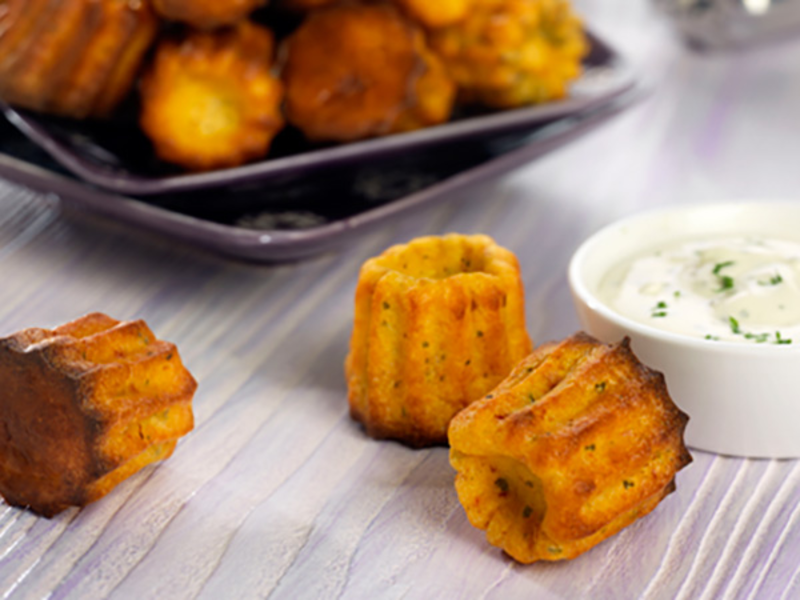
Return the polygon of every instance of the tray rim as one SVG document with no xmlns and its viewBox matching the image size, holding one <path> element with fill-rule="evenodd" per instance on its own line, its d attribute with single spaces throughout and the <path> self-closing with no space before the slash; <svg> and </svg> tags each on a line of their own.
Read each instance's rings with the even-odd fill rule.
<svg viewBox="0 0 800 600">
<path fill-rule="evenodd" d="M 447 178 L 422 190 L 350 217 L 302 230 L 257 230 L 222 224 L 179 213 L 148 203 L 144 200 L 121 196 L 15 157 L 0 152 L 0 176 L 29 188 L 58 197 L 65 208 L 74 208 L 160 234 L 168 238 L 204 248 L 229 257 L 259 262 L 278 262 L 302 259 L 331 249 L 357 234 L 365 233 L 393 217 L 404 216 L 417 209 L 434 205 L 450 197 L 452 193 L 476 183 L 505 173 L 552 152 L 598 128 L 646 96 L 644 89 L 637 88 L 599 108 L 561 119 L 538 130 L 525 145 Z"/>
<path fill-rule="evenodd" d="M 235 168 L 151 178 L 94 164 L 57 139 L 35 115 L 19 111 L 1 102 L 0 109 L 7 120 L 63 167 L 84 181 L 118 194 L 141 196 L 150 196 L 232 185 L 266 183 L 276 178 L 327 169 L 366 157 L 382 157 L 403 151 L 410 151 L 446 142 L 455 142 L 482 134 L 500 134 L 526 128 L 532 129 L 604 105 L 630 91 L 637 84 L 633 69 L 611 45 L 587 29 L 586 33 L 594 51 L 608 55 L 608 59 L 602 64 L 612 69 L 618 81 L 616 85 L 596 95 L 570 97 L 550 103 L 502 111 L 452 122 L 420 130 L 313 150 L 290 156 L 263 160 Z"/>
</svg>

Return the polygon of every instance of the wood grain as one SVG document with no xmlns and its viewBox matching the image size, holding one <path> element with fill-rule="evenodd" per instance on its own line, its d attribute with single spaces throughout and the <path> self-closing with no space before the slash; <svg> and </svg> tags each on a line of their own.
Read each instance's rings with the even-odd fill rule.
<svg viewBox="0 0 800 600">
<path fill-rule="evenodd" d="M 483 534 L 470 526 L 457 502 L 445 448 L 413 451 L 394 443 L 372 441 L 348 418 L 342 369 L 351 326 L 353 294 L 360 263 L 388 246 L 422 234 L 486 232 L 519 255 L 526 285 L 528 326 L 536 342 L 563 338 L 578 328 L 564 274 L 572 252 L 587 235 L 618 217 L 650 207 L 734 199 L 798 197 L 797 142 L 800 137 L 800 41 L 790 40 L 746 54 L 698 56 L 685 51 L 647 2 L 576 2 L 594 28 L 620 47 L 654 88 L 650 100 L 587 139 L 511 175 L 473 189 L 444 206 L 392 224 L 339 252 L 303 263 L 270 267 L 233 263 L 155 237 L 132 234 L 111 223 L 64 214 L 58 200 L 0 182 L 0 331 L 4 334 L 29 326 L 49 327 L 97 309 L 122 319 L 143 317 L 160 337 L 176 342 L 200 386 L 195 402 L 197 425 L 169 461 L 139 473 L 98 503 L 45 520 L 19 510 L 0 506 L 0 594 L 12 598 L 256 598 L 800 598 L 800 468 L 797 461 L 744 460 L 695 452 L 695 462 L 678 476 L 678 490 L 652 514 L 573 562 L 519 566 L 486 543 Z"/>
</svg>

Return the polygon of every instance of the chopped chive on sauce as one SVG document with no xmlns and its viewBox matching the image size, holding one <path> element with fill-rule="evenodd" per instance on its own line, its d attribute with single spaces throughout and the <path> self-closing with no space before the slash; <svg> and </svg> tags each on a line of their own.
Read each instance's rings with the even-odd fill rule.
<svg viewBox="0 0 800 600">
<path fill-rule="evenodd" d="M 626 257 L 607 271 L 599 283 L 598 291 L 604 303 L 623 316 L 657 329 L 701 339 L 765 345 L 787 345 L 800 336 L 800 240 L 794 241 L 764 238 L 751 235 L 733 235 L 727 238 L 708 236 L 670 242 Z"/>
<path fill-rule="evenodd" d="M 745 339 L 752 340 L 758 343 L 762 343 L 766 342 L 770 334 L 766 333 L 762 333 L 756 334 L 749 332 L 743 334 Z"/>
<path fill-rule="evenodd" d="M 668 307 L 667 303 L 663 301 L 659 301 L 655 306 L 651 308 L 651 317 L 656 318 L 661 317 L 665 317 L 669 314 L 667 311 Z"/>
<path fill-rule="evenodd" d="M 783 282 L 783 278 L 779 273 L 764 281 L 758 281 L 758 285 L 763 286 L 773 286 L 778 285 Z"/>
<path fill-rule="evenodd" d="M 502 493 L 507 493 L 509 490 L 509 485 L 506 479 L 502 478 L 498 478 L 494 483 L 499 488 Z"/>
<path fill-rule="evenodd" d="M 780 345 L 792 344 L 792 339 L 784 338 L 781 335 L 780 331 L 776 331 L 775 334 L 775 338 L 776 338 L 774 343 Z"/>
<path fill-rule="evenodd" d="M 717 293 L 732 289 L 734 288 L 734 279 L 729 276 L 718 276 L 718 281 L 720 286 L 717 290 L 716 289 Z"/>
<path fill-rule="evenodd" d="M 740 326 L 738 320 L 733 317 L 734 316 L 729 316 L 729 324 L 731 328 L 732 333 L 736 334 L 740 334 L 741 332 Z"/>
<path fill-rule="evenodd" d="M 770 338 L 773 334 L 766 332 L 758 333 L 743 331 L 737 319 L 729 315 L 729 324 L 733 334 L 740 335 L 745 339 L 759 344 L 771 341 Z M 783 337 L 780 331 L 775 331 L 772 343 L 779 345 L 786 345 L 792 343 L 792 339 L 786 338 Z M 719 339 L 709 334 L 705 339 Z"/>
<path fill-rule="evenodd" d="M 718 293 L 733 289 L 735 286 L 734 279 L 729 276 L 721 274 L 721 271 L 726 268 L 735 264 L 735 261 L 724 261 L 716 264 L 711 273 L 716 276 L 718 285 L 721 286 L 715 291 Z"/>
<path fill-rule="evenodd" d="M 727 267 L 735 265 L 734 261 L 724 261 L 726 262 L 721 262 L 716 264 L 713 269 L 712 273 L 715 275 L 719 275 L 722 269 L 726 268 Z"/>
<path fill-rule="evenodd" d="M 624 480 L 623 483 L 624 489 L 629 489 L 633 487 L 634 487 L 635 483 L 627 480 Z"/>
</svg>

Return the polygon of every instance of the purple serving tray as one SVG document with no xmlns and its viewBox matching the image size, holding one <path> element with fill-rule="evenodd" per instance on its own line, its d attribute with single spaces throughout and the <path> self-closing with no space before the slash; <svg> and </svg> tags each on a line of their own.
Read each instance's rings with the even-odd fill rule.
<svg viewBox="0 0 800 600">
<path fill-rule="evenodd" d="M 592 34 L 588 34 L 592 49 L 584 61 L 584 75 L 575 83 L 568 99 L 543 105 L 479 115 L 463 113 L 447 124 L 418 131 L 343 145 L 324 147 L 311 147 L 298 132 L 288 129 L 276 140 L 271 158 L 242 167 L 199 174 L 177 173 L 174 168 L 154 159 L 152 149 L 136 125 L 137 108 L 133 105 L 122 110 L 118 118 L 109 123 L 80 122 L 46 117 L 0 105 L 9 122 L 48 154 L 62 167 L 84 181 L 118 194 L 139 196 L 169 194 L 197 190 L 246 185 L 256 182 L 271 186 L 274 182 L 300 181 L 337 169 L 426 152 L 433 148 L 458 147 L 462 144 L 493 140 L 530 133 L 545 124 L 607 104 L 633 88 L 635 80 L 629 67 L 610 46 Z"/>
<path fill-rule="evenodd" d="M 292 260 L 316 254 L 353 240 L 355 236 L 412 211 L 454 197 L 454 193 L 478 182 L 504 173 L 545 155 L 589 133 L 628 107 L 640 94 L 635 90 L 606 105 L 553 123 L 542 128 L 518 147 L 504 152 L 403 197 L 339 218 L 333 217 L 319 225 L 296 230 L 258 229 L 219 222 L 182 213 L 170 207 L 153 204 L 151 200 L 128 198 L 97 189 L 64 172 L 43 153 L 6 125 L 8 131 L 0 131 L 0 176 L 37 190 L 56 194 L 66 206 L 88 211 L 126 224 L 160 233 L 173 240 L 191 243 L 228 256 L 264 262 Z M 16 144 L 9 131 L 20 137 Z M 197 193 L 183 196 L 195 198 Z"/>
</svg>

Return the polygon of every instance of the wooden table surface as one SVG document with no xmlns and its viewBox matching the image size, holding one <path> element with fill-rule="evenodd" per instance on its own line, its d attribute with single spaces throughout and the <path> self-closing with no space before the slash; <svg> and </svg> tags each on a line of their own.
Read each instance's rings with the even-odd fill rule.
<svg viewBox="0 0 800 600">
<path fill-rule="evenodd" d="M 703 56 L 687 53 L 647 2 L 583 0 L 577 3 L 589 23 L 627 55 L 654 92 L 649 99 L 596 133 L 538 162 L 358 240 L 342 251 L 297 264 L 270 267 L 234 262 L 104 222 L 67 215 L 57 200 L 0 181 L 0 335 L 30 326 L 53 326 L 98 309 L 119 318 L 144 318 L 160 337 L 176 342 L 200 385 L 195 400 L 196 429 L 180 443 L 171 460 L 135 475 L 102 500 L 81 510 L 71 509 L 50 520 L 2 505 L 0 512 L 0 595 L 15 598 L 242 598 L 270 596 L 276 598 L 800 598 L 800 464 L 796 461 L 743 460 L 694 451 L 694 463 L 678 475 L 678 489 L 654 513 L 572 562 L 520 566 L 486 543 L 483 533 L 470 526 L 456 498 L 446 448 L 412 451 L 398 444 L 372 441 L 348 418 L 342 364 L 347 348 L 359 264 L 388 246 L 421 235 L 453 231 L 489 233 L 519 256 L 526 285 L 528 326 L 536 342 L 563 338 L 578 328 L 564 273 L 576 245 L 598 228 L 624 215 L 655 206 L 760 198 L 800 198 L 800 171 L 797 167 L 800 115 L 800 41 L 788 41 L 746 54 Z"/>
</svg>

